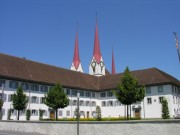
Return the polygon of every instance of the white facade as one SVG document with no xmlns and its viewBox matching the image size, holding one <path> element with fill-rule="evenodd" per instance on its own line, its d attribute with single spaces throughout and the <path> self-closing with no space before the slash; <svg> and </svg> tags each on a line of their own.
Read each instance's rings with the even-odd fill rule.
<svg viewBox="0 0 180 135">
<path fill-rule="evenodd" d="M 81 93 L 80 94 L 79 105 L 80 103 L 80 111 L 81 117 L 90 118 L 95 117 L 96 106 L 100 106 L 102 114 L 102 117 L 120 117 L 126 115 L 126 107 L 118 101 L 111 91 L 95 92 L 91 90 L 88 91 L 84 90 L 78 90 L 65 88 L 65 91 L 69 97 L 70 101 L 69 106 L 63 109 L 58 109 L 58 118 L 71 118 L 75 117 L 75 110 L 77 107 L 77 92 Z M 166 85 L 152 86 L 146 87 L 146 95 L 143 101 L 139 103 L 131 105 L 131 117 L 136 117 L 137 113 L 142 118 L 161 118 L 161 102 L 160 104 L 161 97 L 166 97 L 169 105 L 170 117 L 174 117 L 178 114 L 180 114 L 180 89 L 174 86 L 169 84 L 170 85 Z M 16 81 L 10 80 L 6 80 L 2 78 L 0 80 L 0 97 L 2 97 L 2 85 L 5 81 L 4 93 L 3 118 L 7 120 L 8 110 L 13 108 L 11 100 L 11 94 L 14 94 L 18 85 L 23 85 L 25 92 L 28 97 L 30 103 L 28 103 L 27 109 L 31 109 L 32 117 L 31 115 L 31 120 L 39 120 L 39 109 L 44 110 L 43 118 L 50 118 L 50 116 L 53 111 L 43 103 L 43 98 L 46 92 L 51 86 L 44 85 L 40 84 L 27 83 Z M 17 119 L 17 115 L 16 111 L 12 111 L 11 119 Z M 20 115 L 20 120 L 26 120 L 25 111 Z"/>
</svg>

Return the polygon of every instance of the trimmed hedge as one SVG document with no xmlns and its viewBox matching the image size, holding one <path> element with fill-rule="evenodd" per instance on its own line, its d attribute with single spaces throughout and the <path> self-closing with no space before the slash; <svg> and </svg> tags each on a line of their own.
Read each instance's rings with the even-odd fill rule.
<svg viewBox="0 0 180 135">
<path fill-rule="evenodd" d="M 123 117 L 110 117 L 112 118 L 106 117 L 108 118 L 104 117 L 106 118 L 102 118 L 101 121 L 118 121 L 127 120 Z M 76 118 L 59 118 L 58 121 L 77 121 Z M 97 121 L 97 119 L 95 118 L 80 118 L 80 121 Z M 42 119 L 45 121 L 54 121 L 54 119 Z M 132 118 L 129 120 L 139 120 L 142 118 Z"/>
</svg>

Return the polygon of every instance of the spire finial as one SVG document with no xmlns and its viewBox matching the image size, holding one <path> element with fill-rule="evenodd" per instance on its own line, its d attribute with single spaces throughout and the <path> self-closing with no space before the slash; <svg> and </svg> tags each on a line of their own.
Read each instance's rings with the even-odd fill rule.
<svg viewBox="0 0 180 135">
<path fill-rule="evenodd" d="M 115 65 L 114 60 L 114 56 L 113 45 L 112 47 L 112 74 L 116 74 L 115 71 Z"/>
<path fill-rule="evenodd" d="M 96 11 L 96 25 L 98 21 L 98 13 Z"/>
</svg>

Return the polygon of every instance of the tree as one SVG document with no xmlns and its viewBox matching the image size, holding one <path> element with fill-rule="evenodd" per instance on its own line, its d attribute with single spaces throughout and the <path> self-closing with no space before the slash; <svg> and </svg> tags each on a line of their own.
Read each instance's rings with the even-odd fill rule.
<svg viewBox="0 0 180 135">
<path fill-rule="evenodd" d="M 13 94 L 12 99 L 13 108 L 17 110 L 18 114 L 17 120 L 19 120 L 19 112 L 25 109 L 26 109 L 28 101 L 27 97 L 22 88 L 23 87 L 18 87 L 17 91 L 15 91 L 17 92 Z"/>
<path fill-rule="evenodd" d="M 67 107 L 69 103 L 69 99 L 61 85 L 59 83 L 57 84 L 49 90 L 45 96 L 45 104 L 55 110 L 56 114 L 56 122 L 58 119 L 58 110 L 59 108 L 63 108 Z"/>
<path fill-rule="evenodd" d="M 132 75 L 131 74 L 128 67 L 127 66 L 122 77 L 121 78 L 121 83 L 118 84 L 118 89 L 115 93 L 115 94 L 117 98 L 122 104 L 127 105 L 127 121 L 129 118 L 129 105 L 131 105 L 133 103 L 139 102 L 143 100 L 145 95 L 145 94 L 144 90 L 145 91 L 144 87 L 139 85 L 138 80 Z"/>
<path fill-rule="evenodd" d="M 169 113 L 168 103 L 166 98 L 163 97 L 161 104 L 162 104 L 162 119 L 169 119 L 170 118 Z"/>
<path fill-rule="evenodd" d="M 0 121 L 2 118 L 3 114 L 2 107 L 4 102 L 3 99 L 4 98 L 0 99 Z"/>
<path fill-rule="evenodd" d="M 101 110 L 100 106 L 97 106 L 96 109 L 96 119 L 99 121 L 101 121 Z"/>
</svg>

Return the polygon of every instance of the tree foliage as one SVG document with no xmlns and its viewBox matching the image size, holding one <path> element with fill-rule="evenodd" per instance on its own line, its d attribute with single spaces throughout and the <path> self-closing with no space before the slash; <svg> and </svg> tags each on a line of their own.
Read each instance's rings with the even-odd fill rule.
<svg viewBox="0 0 180 135">
<path fill-rule="evenodd" d="M 99 121 L 101 121 L 101 110 L 100 106 L 97 106 L 96 109 L 96 119 Z"/>
<path fill-rule="evenodd" d="M 19 120 L 19 113 L 21 110 L 25 110 L 27 106 L 28 101 L 27 97 L 22 88 L 23 87 L 18 87 L 17 91 L 13 94 L 12 100 L 13 108 L 17 110 L 18 114 L 17 120 Z"/>
<path fill-rule="evenodd" d="M 169 119 L 170 118 L 169 114 L 168 101 L 167 102 L 166 98 L 163 97 L 163 99 L 161 103 L 162 105 L 162 119 Z"/>
<path fill-rule="evenodd" d="M 127 119 L 129 118 L 128 115 L 129 114 L 128 109 L 128 105 L 130 105 L 134 103 L 139 102 L 143 100 L 145 95 L 145 91 L 144 87 L 139 85 L 138 81 L 130 72 L 128 67 L 127 66 L 122 77 L 121 78 L 121 83 L 118 84 L 118 89 L 115 94 L 117 98 L 122 104 L 127 105 Z"/>
<path fill-rule="evenodd" d="M 58 120 L 58 110 L 59 108 L 63 108 L 67 107 L 69 103 L 69 99 L 65 92 L 64 91 L 64 90 L 60 84 L 57 84 L 49 90 L 45 96 L 45 104 L 55 110 L 56 114 L 56 120 Z"/>
</svg>

